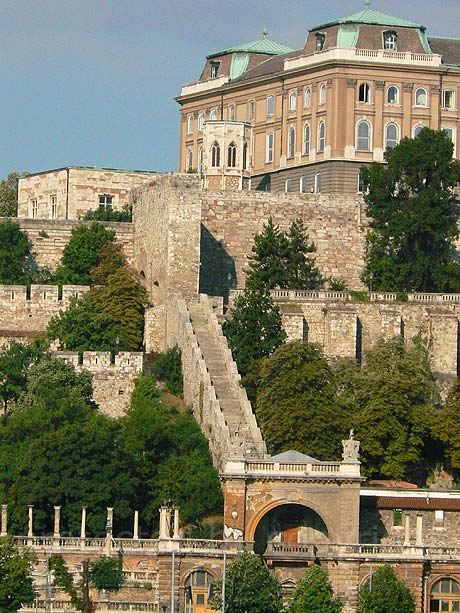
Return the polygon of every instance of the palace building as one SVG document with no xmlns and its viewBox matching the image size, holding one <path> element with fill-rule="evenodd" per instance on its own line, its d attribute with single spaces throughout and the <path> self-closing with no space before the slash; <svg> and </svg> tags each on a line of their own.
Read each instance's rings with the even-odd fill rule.
<svg viewBox="0 0 460 613">
<path fill-rule="evenodd" d="M 383 161 L 385 149 L 393 147 L 404 137 L 415 137 L 423 126 L 446 131 L 454 142 L 454 155 L 458 156 L 459 117 L 458 100 L 460 81 L 460 39 L 431 36 L 422 25 L 372 10 L 368 1 L 360 12 L 311 27 L 303 48 L 294 50 L 271 40 L 264 34 L 262 39 L 210 54 L 197 82 L 183 86 L 178 100 L 180 107 L 180 171 L 197 172 L 203 176 L 205 187 L 213 188 L 295 192 L 299 193 L 324 192 L 356 193 L 360 191 L 359 171 L 364 162 Z"/>
</svg>

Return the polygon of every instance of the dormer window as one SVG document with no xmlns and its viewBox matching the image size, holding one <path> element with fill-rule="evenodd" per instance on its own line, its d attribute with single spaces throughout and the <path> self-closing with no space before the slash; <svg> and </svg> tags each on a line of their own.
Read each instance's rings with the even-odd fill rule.
<svg viewBox="0 0 460 613">
<path fill-rule="evenodd" d="M 317 33 L 316 36 L 316 51 L 318 52 L 323 50 L 325 42 L 325 39 L 326 37 L 324 33 Z"/>
<path fill-rule="evenodd" d="M 220 62 L 214 61 L 212 61 L 211 64 L 211 78 L 216 78 L 218 75 L 219 68 L 220 66 Z"/>
<path fill-rule="evenodd" d="M 393 51 L 397 51 L 397 35 L 395 31 L 386 31 L 383 33 L 383 37 L 384 49 L 386 50 Z"/>
</svg>

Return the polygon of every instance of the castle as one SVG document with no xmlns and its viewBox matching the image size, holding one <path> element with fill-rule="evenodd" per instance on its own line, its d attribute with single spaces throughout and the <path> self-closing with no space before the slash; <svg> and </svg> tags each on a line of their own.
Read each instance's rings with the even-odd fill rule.
<svg viewBox="0 0 460 613">
<path fill-rule="evenodd" d="M 414 593 L 418 613 L 460 610 L 459 491 L 409 488 L 404 485 L 367 487 L 360 469 L 358 440 L 344 439 L 342 462 L 329 462 L 292 451 L 268 457 L 263 439 L 220 325 L 223 304 L 231 302 L 242 287 L 252 239 L 270 216 L 284 229 L 300 216 L 317 248 L 317 263 L 323 275 L 343 277 L 350 289 L 360 289 L 367 225 L 364 202 L 359 192 L 359 169 L 362 163 L 383 159 L 383 151 L 404 136 L 415 136 L 420 125 L 447 129 L 456 145 L 459 121 L 456 110 L 459 81 L 460 41 L 427 36 L 424 27 L 367 9 L 311 29 L 304 49 L 296 52 L 266 38 L 210 55 L 198 82 L 181 89 L 181 171 L 178 175 L 67 167 L 20 179 L 18 221 L 30 236 L 39 264 L 56 265 L 72 229 L 89 209 L 133 205 L 133 222 L 110 224 L 127 257 L 142 276 L 153 306 L 146 311 L 145 351 L 158 351 L 177 344 L 182 350 L 185 400 L 207 437 L 215 466 L 220 470 L 225 497 L 224 534 L 212 541 L 181 538 L 179 508 L 161 508 L 159 539 L 143 538 L 136 515 L 128 538 L 111 533 L 114 509 L 108 509 L 107 535 L 98 539 L 86 538 L 84 508 L 80 537 L 61 535 L 60 508 L 56 506 L 53 536 L 33 535 L 33 508 L 29 507 L 29 532 L 18 540 L 38 554 L 37 584 L 45 591 L 47 555 L 60 551 L 78 576 L 82 560 L 123 550 L 125 585 L 116 602 L 100 601 L 99 610 L 208 613 L 209 587 L 222 576 L 225 562 L 246 547 L 257 552 L 278 573 L 287 596 L 308 565 L 317 560 L 328 572 L 336 593 L 344 598 L 344 613 L 356 613 L 358 587 L 384 562 L 392 563 Z M 348 293 L 275 291 L 289 336 L 320 342 L 329 358 L 359 357 L 380 338 L 402 334 L 409 339 L 421 330 L 428 340 L 432 367 L 441 380 L 452 380 L 459 374 L 459 295 L 414 294 L 401 304 L 395 295 L 369 292 L 367 303 L 355 302 Z M 55 287 L 1 287 L 0 340 L 32 338 L 44 330 L 49 317 L 85 288 L 65 287 L 60 295 Z M 116 385 L 126 400 L 136 370 L 142 368 L 142 356 L 119 353 L 113 365 L 108 354 L 87 353 L 81 362 L 74 353 L 60 356 L 95 372 L 103 404 L 114 409 L 104 390 Z M 8 532 L 8 508 L 2 506 L 1 534 Z M 30 613 L 50 605 L 42 594 Z M 53 611 L 69 610 L 65 601 L 55 600 Z M 120 402 L 112 414 L 124 410 Z"/>
</svg>

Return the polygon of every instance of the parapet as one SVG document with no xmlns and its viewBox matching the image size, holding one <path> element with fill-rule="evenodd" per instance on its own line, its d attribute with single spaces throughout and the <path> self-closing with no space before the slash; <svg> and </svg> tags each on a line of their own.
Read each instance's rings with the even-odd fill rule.
<svg viewBox="0 0 460 613">
<path fill-rule="evenodd" d="M 3 308 L 19 308 L 23 305 L 40 305 L 45 306 L 56 305 L 62 307 L 66 307 L 69 303 L 71 298 L 79 298 L 90 289 L 89 286 L 75 285 L 65 285 L 61 288 L 56 285 L 33 285 L 29 286 L 19 285 L 0 285 L 0 306 Z"/>
</svg>

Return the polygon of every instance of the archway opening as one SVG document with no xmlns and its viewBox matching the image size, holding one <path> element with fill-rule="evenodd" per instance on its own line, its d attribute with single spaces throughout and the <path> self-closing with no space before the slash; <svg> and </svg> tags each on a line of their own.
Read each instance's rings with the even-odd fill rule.
<svg viewBox="0 0 460 613">
<path fill-rule="evenodd" d="M 310 508 L 299 504 L 283 504 L 272 509 L 263 516 L 256 528 L 254 538 L 254 550 L 260 554 L 264 553 L 269 543 L 290 543 L 321 544 L 329 542 L 329 533 L 326 524 L 317 512 Z"/>
</svg>

